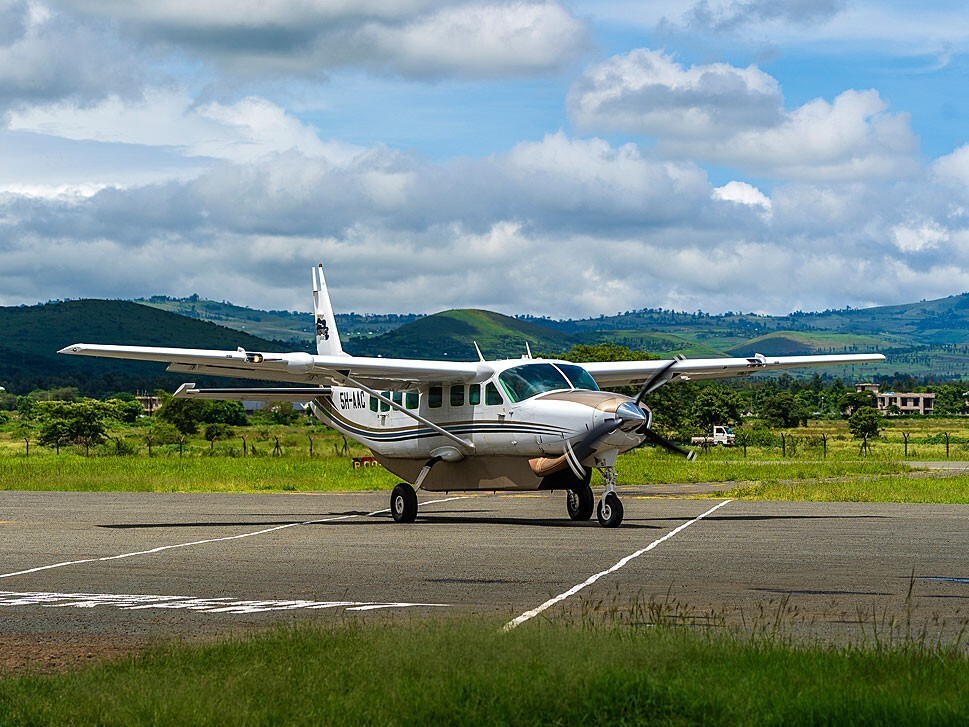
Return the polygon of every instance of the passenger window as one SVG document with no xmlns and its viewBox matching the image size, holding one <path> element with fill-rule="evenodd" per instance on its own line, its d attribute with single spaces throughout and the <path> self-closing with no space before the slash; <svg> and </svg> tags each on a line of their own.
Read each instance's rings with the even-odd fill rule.
<svg viewBox="0 0 969 727">
<path fill-rule="evenodd" d="M 405 407 L 408 409 L 414 409 L 418 408 L 419 402 L 419 397 L 418 392 L 408 391 L 405 395 Z"/>
<path fill-rule="evenodd" d="M 485 401 L 486 405 L 501 405 L 503 402 L 501 395 L 493 382 L 489 382 L 486 386 L 485 393 Z"/>
<path fill-rule="evenodd" d="M 393 394 L 392 399 L 395 404 L 402 405 L 403 401 L 403 393 L 399 391 L 395 391 Z"/>
<path fill-rule="evenodd" d="M 379 400 L 373 395 L 369 395 L 369 407 L 372 412 L 377 412 L 378 408 Z"/>
<path fill-rule="evenodd" d="M 380 401 L 380 412 L 388 412 L 390 408 L 389 404 L 384 401 Z M 389 398 L 391 392 L 387 391 L 381 392 L 383 397 Z"/>
<path fill-rule="evenodd" d="M 428 391 L 428 404 L 429 408 L 440 408 L 443 403 L 443 387 L 439 386 L 430 387 Z"/>
<path fill-rule="evenodd" d="M 468 397 L 468 401 L 469 405 L 474 406 L 480 405 L 481 401 L 481 388 L 480 384 L 473 384 L 469 386 Z"/>
<path fill-rule="evenodd" d="M 460 407 L 464 405 L 464 385 L 456 385 L 450 387 L 450 405 L 453 407 Z"/>
</svg>

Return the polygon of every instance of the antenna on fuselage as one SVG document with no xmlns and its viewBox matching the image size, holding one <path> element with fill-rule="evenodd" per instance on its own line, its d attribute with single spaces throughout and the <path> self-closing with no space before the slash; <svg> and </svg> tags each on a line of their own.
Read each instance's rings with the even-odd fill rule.
<svg viewBox="0 0 969 727">
<path fill-rule="evenodd" d="M 481 351 L 476 341 L 472 341 L 479 357 L 479 361 L 483 362 L 487 361 L 486 360 Z"/>
</svg>

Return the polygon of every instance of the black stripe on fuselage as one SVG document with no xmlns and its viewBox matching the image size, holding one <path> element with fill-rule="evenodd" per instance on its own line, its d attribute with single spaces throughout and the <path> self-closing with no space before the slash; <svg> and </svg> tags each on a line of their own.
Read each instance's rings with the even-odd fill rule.
<svg viewBox="0 0 969 727">
<path fill-rule="evenodd" d="M 415 427 L 385 431 L 369 428 L 338 415 L 331 403 L 325 402 L 320 408 L 335 428 L 361 438 L 379 442 L 396 442 L 444 436 L 430 427 Z M 509 423 L 491 422 L 463 422 L 451 424 L 443 423 L 439 425 L 455 436 L 494 433 L 509 433 L 560 436 L 571 433 L 568 429 L 549 425 L 523 422 Z"/>
</svg>

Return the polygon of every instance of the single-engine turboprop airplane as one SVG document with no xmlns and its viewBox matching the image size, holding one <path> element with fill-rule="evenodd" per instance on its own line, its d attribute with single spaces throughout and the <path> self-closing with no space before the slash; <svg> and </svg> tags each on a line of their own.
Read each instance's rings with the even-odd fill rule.
<svg viewBox="0 0 969 727">
<path fill-rule="evenodd" d="M 623 508 L 615 489 L 617 456 L 648 441 L 690 458 L 694 456 L 651 430 L 652 412 L 642 401 L 648 393 L 672 381 L 726 378 L 795 367 L 882 361 L 880 354 L 733 358 L 630 361 L 577 364 L 561 360 L 532 358 L 530 350 L 523 359 L 490 361 L 464 362 L 356 357 L 343 352 L 321 266 L 312 270 L 317 353 L 273 353 L 90 344 L 78 343 L 63 348 L 59 353 L 166 362 L 168 371 L 283 382 L 297 387 L 200 389 L 187 382 L 174 395 L 180 398 L 308 402 L 314 415 L 335 429 L 369 447 L 380 464 L 404 480 L 392 492 L 390 509 L 395 522 L 413 522 L 418 512 L 417 491 L 512 491 L 565 490 L 568 513 L 573 520 L 589 520 L 594 512 L 603 527 L 617 527 L 623 519 Z M 593 468 L 602 471 L 605 487 L 597 499 L 590 486 Z M 635 397 L 599 390 L 624 385 L 640 386 Z"/>
</svg>

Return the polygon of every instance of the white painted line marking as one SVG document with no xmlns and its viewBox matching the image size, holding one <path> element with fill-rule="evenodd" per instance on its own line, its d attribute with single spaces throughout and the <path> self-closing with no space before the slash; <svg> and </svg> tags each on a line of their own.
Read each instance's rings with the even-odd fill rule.
<svg viewBox="0 0 969 727">
<path fill-rule="evenodd" d="M 116 594 L 103 594 L 0 591 L 0 608 L 19 606 L 39 606 L 49 608 L 94 608 L 100 606 L 125 610 L 176 609 L 208 613 L 243 614 L 303 609 L 314 610 L 341 608 L 352 611 L 365 611 L 381 609 L 418 607 L 445 608 L 451 604 L 433 603 L 336 601 L 282 600 L 238 600 L 224 597 L 204 598 L 177 596 Z"/>
<path fill-rule="evenodd" d="M 154 554 L 168 550 L 219 542 L 229 541 L 261 535 L 294 527 L 331 522 L 361 517 L 370 517 L 383 513 L 390 512 L 389 507 L 362 515 L 355 514 L 282 525 L 257 531 L 235 535 L 157 547 L 149 550 L 121 554 L 117 555 L 63 562 L 0 575 L 1 579 L 69 566 L 122 559 L 138 556 Z M 466 498 L 468 496 L 457 496 L 424 502 L 420 505 L 428 505 Z"/>
<path fill-rule="evenodd" d="M 506 624 L 502 630 L 508 632 L 554 605 L 574 595 L 588 586 L 593 584 L 601 578 L 617 571 L 636 558 L 651 550 L 703 518 L 732 501 L 733 500 L 725 500 L 697 517 L 681 525 L 645 547 L 623 558 L 608 569 L 595 574 L 583 582 L 545 602 L 536 608 L 524 613 Z"/>
</svg>

